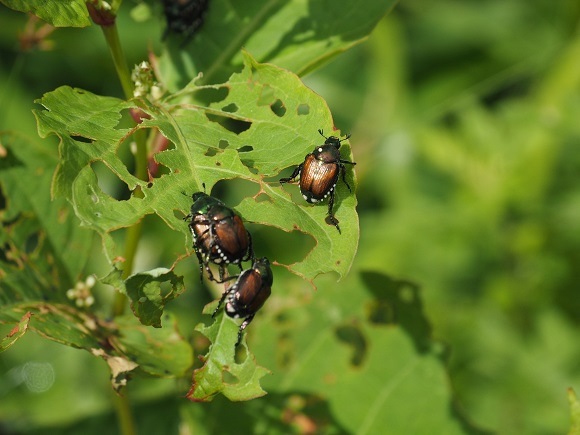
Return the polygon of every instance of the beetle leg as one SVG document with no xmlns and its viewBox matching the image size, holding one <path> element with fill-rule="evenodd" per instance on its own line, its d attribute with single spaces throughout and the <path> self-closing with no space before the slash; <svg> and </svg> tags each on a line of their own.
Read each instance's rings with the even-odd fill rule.
<svg viewBox="0 0 580 435">
<path fill-rule="evenodd" d="M 225 300 L 228 294 L 230 293 L 231 289 L 227 289 L 229 290 L 224 291 L 218 303 L 218 305 L 214 311 L 212 315 L 212 318 L 214 318 L 221 306 Z"/>
<path fill-rule="evenodd" d="M 241 342 L 243 332 L 253 319 L 255 315 L 254 313 L 246 318 L 239 328 L 238 333 L 237 341 L 235 345 L 237 347 Z"/>
<path fill-rule="evenodd" d="M 336 189 L 333 189 L 330 193 L 328 212 L 328 218 L 330 222 L 334 225 L 341 235 L 341 231 L 338 224 L 338 220 L 334 217 L 333 210 L 334 201 L 335 197 L 335 193 Z"/>
<path fill-rule="evenodd" d="M 357 163 L 344 160 L 340 160 L 340 164 L 339 162 L 342 179 L 345 184 L 349 190 L 349 192 L 352 192 L 351 188 L 346 180 L 346 170 L 344 164 L 347 163 L 345 164 L 357 165 L 355 164 Z"/>
<path fill-rule="evenodd" d="M 197 247 L 194 246 L 194 250 L 198 260 L 200 269 L 200 283 L 204 282 L 203 281 L 203 271 L 204 261 L 201 254 L 197 248 Z"/>
<path fill-rule="evenodd" d="M 346 172 L 344 164 L 340 164 L 340 168 L 342 179 L 345 184 L 349 190 L 349 192 L 352 192 L 351 188 L 346 180 Z"/>
<path fill-rule="evenodd" d="M 252 239 L 251 234 L 247 231 L 248 238 L 249 240 L 248 247 L 248 251 L 247 255 L 243 260 L 243 261 L 247 261 L 251 259 L 252 263 L 252 265 L 255 261 L 255 255 L 253 249 Z M 240 263 L 240 270 L 241 268 L 241 261 Z"/>
<path fill-rule="evenodd" d="M 207 259 L 204 263 L 205 267 L 206 270 L 208 275 L 208 279 L 211 281 L 215 281 L 215 282 L 219 283 L 221 282 L 217 281 L 213 275 L 209 266 L 209 262 Z"/>
<path fill-rule="evenodd" d="M 287 178 L 283 178 L 278 181 L 281 183 L 287 183 L 293 181 L 298 175 L 302 169 L 303 167 L 303 163 L 301 163 L 293 172 L 291 176 Z"/>
</svg>

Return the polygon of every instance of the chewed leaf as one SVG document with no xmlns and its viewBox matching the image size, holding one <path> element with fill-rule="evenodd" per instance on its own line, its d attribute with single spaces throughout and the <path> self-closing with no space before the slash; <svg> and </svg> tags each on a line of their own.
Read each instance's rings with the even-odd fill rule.
<svg viewBox="0 0 580 435">
<path fill-rule="evenodd" d="M 342 230 L 342 234 L 325 222 L 328 204 L 310 205 L 300 198 L 296 204 L 290 195 L 295 186 L 281 186 L 278 181 L 282 170 L 300 164 L 306 155 L 325 140 L 317 132 L 322 128 L 330 135 L 333 129 L 332 117 L 324 100 L 304 85 L 296 75 L 272 65 L 260 64 L 244 52 L 245 68 L 239 73 L 233 74 L 228 82 L 220 86 L 201 87 L 191 83 L 183 93 L 174 95 L 155 105 L 143 100 L 131 102 L 97 96 L 85 91 L 64 87 L 45 95 L 39 102 L 45 109 L 36 112 L 41 135 L 57 134 L 60 138 L 61 163 L 56 175 L 53 191 L 68 198 L 74 205 L 76 213 L 84 225 L 94 229 L 102 236 L 105 248 L 111 262 L 121 254 L 110 235 L 116 229 L 131 226 L 148 214 L 157 214 L 172 228 L 185 234 L 186 246 L 191 246 L 190 233 L 182 219 L 188 212 L 192 201 L 182 193 L 190 194 L 206 185 L 208 193 L 218 180 L 241 178 L 258 184 L 261 193 L 255 198 L 246 197 L 236 208 L 245 220 L 289 231 L 301 231 L 312 235 L 318 243 L 301 261 L 285 265 L 291 271 L 311 281 L 319 274 L 335 271 L 341 278 L 348 272 L 356 251 L 359 237 L 355 195 L 340 180 L 337 186 L 335 213 Z M 165 150 L 153 154 L 155 163 L 167 168 L 168 173 L 144 183 L 131 175 L 118 155 L 118 150 L 126 141 L 130 141 L 135 129 L 146 129 L 153 134 L 162 134 L 170 144 Z M 131 190 L 140 185 L 144 198 L 134 197 L 121 201 L 101 191 L 93 165 L 97 160 L 103 163 Z M 133 130 L 118 127 L 122 112 L 138 106 L 146 116 L 141 124 Z M 349 144 L 346 140 L 341 148 L 342 158 L 352 160 Z M 347 167 L 347 181 L 354 191 L 355 183 L 352 167 Z M 194 104 L 188 101 L 202 101 L 209 91 L 216 92 L 211 102 Z"/>
<path fill-rule="evenodd" d="M 124 281 L 120 279 L 120 273 L 116 268 L 102 281 L 111 285 L 124 292 L 129 298 L 131 302 L 131 308 L 133 312 L 143 325 L 149 325 L 157 328 L 161 328 L 161 318 L 165 305 L 184 291 L 183 277 L 177 276 L 171 270 L 164 268 L 159 268 L 152 270 L 133 274 Z"/>
<path fill-rule="evenodd" d="M 115 349 L 122 349 L 125 357 L 138 364 L 141 371 L 154 376 L 163 377 L 182 376 L 193 363 L 193 355 L 191 345 L 177 332 L 177 322 L 173 315 L 165 313 L 162 320 L 163 328 L 152 328 L 139 323 L 133 314 L 115 318 L 115 326 L 119 329 L 119 334 L 109 339 Z"/>
<path fill-rule="evenodd" d="M 28 312 L 23 315 L 21 319 L 18 323 L 0 342 L 0 352 L 4 351 L 11 346 L 20 338 L 25 334 L 28 328 L 30 320 L 32 313 Z"/>
<path fill-rule="evenodd" d="M 199 325 L 195 328 L 206 336 L 213 344 L 208 352 L 203 358 L 204 363 L 203 367 L 194 371 L 192 387 L 186 397 L 193 401 L 210 401 L 218 394 L 222 394 L 233 401 L 249 400 L 267 394 L 260 385 L 260 379 L 270 372 L 266 369 L 258 365 L 247 347 L 243 344 L 246 351 L 243 362 L 239 363 L 235 361 L 235 345 L 237 338 L 238 324 L 232 319 L 221 313 L 210 326 Z M 216 308 L 214 303 L 207 305 L 204 311 L 207 315 Z"/>
</svg>

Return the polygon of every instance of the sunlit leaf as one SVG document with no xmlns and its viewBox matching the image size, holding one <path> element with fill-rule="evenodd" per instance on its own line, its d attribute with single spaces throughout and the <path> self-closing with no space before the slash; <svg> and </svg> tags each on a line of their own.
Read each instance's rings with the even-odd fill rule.
<svg viewBox="0 0 580 435">
<path fill-rule="evenodd" d="M 262 396 L 267 393 L 260 386 L 260 379 L 270 372 L 263 367 L 257 365 L 254 357 L 250 352 L 247 346 L 243 344 L 246 353 L 243 357 L 243 361 L 239 363 L 233 358 L 236 350 L 235 346 L 239 324 L 227 316 L 222 312 L 210 326 L 198 325 L 196 329 L 204 335 L 213 343 L 209 351 L 203 358 L 204 364 L 202 368 L 195 370 L 193 378 L 193 384 L 187 396 L 191 401 L 210 401 L 219 393 L 234 401 L 248 400 Z M 213 313 L 216 304 L 210 304 L 204 309 L 205 314 Z"/>
<path fill-rule="evenodd" d="M 161 318 L 165 305 L 184 291 L 183 277 L 176 276 L 171 270 L 163 268 L 137 273 L 132 275 L 125 280 L 121 280 L 121 274 L 119 270 L 115 268 L 103 282 L 111 285 L 128 296 L 131 302 L 131 308 L 134 314 L 140 321 L 144 325 L 150 325 L 157 328 L 161 327 Z"/>
<path fill-rule="evenodd" d="M 56 27 L 84 27 L 91 24 L 85 1 L 81 0 L 56 0 L 52 1 L 36 0 L 2 0 L 3 3 L 10 8 L 35 15 L 50 24 Z"/>
<path fill-rule="evenodd" d="M 317 242 L 313 250 L 300 262 L 286 266 L 292 271 L 310 280 L 323 273 L 334 271 L 343 276 L 348 272 L 356 251 L 358 236 L 358 221 L 356 211 L 356 198 L 341 181 L 337 187 L 336 215 L 340 222 L 342 234 L 325 222 L 327 205 L 312 206 L 300 200 L 297 204 L 278 182 L 279 172 L 286 167 L 298 165 L 315 146 L 323 141 L 317 131 L 321 128 L 330 133 L 333 127 L 332 118 L 324 100 L 303 85 L 296 75 L 272 65 L 259 64 L 246 54 L 244 71 L 232 76 L 227 84 L 201 89 L 192 84 L 188 89 L 195 94 L 211 89 L 226 93 L 208 105 L 170 104 L 171 100 L 156 106 L 143 102 L 128 103 L 111 98 L 100 97 L 81 90 L 63 87 L 44 96 L 39 102 L 46 109 L 36 111 L 41 135 L 56 134 L 61 138 L 61 163 L 55 177 L 54 192 L 68 197 L 74 204 L 76 212 L 83 224 L 101 233 L 110 261 L 122 254 L 113 243 L 110 233 L 118 228 L 131 226 L 148 214 L 156 213 L 172 228 L 183 233 L 187 238 L 186 246 L 191 246 L 189 231 L 181 217 L 187 215 L 192 201 L 182 194 L 201 190 L 204 182 L 208 190 L 221 179 L 243 178 L 258 184 L 262 193 L 256 197 L 244 199 L 236 208 L 245 220 L 290 231 L 299 231 L 313 235 Z M 169 174 L 153 179 L 148 185 L 132 176 L 117 154 L 120 146 L 130 139 L 131 130 L 117 127 L 122 112 L 139 104 L 147 116 L 138 129 L 158 129 L 171 143 L 170 148 L 155 155 L 155 161 L 169 170 Z M 141 186 L 145 198 L 134 197 L 121 202 L 102 192 L 90 163 L 101 160 L 130 189 Z M 351 159 L 349 146 L 347 141 L 341 149 L 343 158 Z M 355 185 L 350 167 L 346 178 L 351 186 Z M 271 107 L 276 104 L 285 108 L 281 116 Z"/>
<path fill-rule="evenodd" d="M 227 78 L 232 71 L 241 66 L 243 61 L 240 51 L 243 47 L 261 62 L 269 62 L 303 75 L 364 40 L 382 17 L 394 6 L 397 0 L 351 1 L 317 1 L 313 2 L 268 0 L 239 3 L 218 0 L 210 2 L 204 25 L 183 48 L 182 39 L 178 37 L 169 41 L 168 50 L 161 59 L 161 67 L 163 71 L 163 81 L 175 91 L 202 71 L 204 83 L 218 83 Z"/>
</svg>

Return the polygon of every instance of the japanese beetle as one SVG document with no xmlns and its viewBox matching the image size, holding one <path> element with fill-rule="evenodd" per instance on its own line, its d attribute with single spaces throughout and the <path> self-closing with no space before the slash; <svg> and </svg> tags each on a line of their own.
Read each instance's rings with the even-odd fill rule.
<svg viewBox="0 0 580 435">
<path fill-rule="evenodd" d="M 187 43 L 195 33 L 203 24 L 205 14 L 207 10 L 209 0 L 162 0 L 165 15 L 167 23 L 167 27 L 165 30 L 162 38 L 165 39 L 170 32 L 184 36 L 183 44 Z"/>
<path fill-rule="evenodd" d="M 207 271 L 209 279 L 218 282 L 223 282 L 224 266 L 231 263 L 238 265 L 242 271 L 241 262 L 254 258 L 251 236 L 244 226 L 242 219 L 232 209 L 227 207 L 223 202 L 202 192 L 197 192 L 192 195 L 193 202 L 190 214 L 183 219 L 190 220 L 189 225 L 193 238 L 193 247 L 200 264 L 200 280 L 203 276 L 203 267 Z M 220 281 L 215 279 L 209 267 L 210 262 L 220 265 Z"/>
<path fill-rule="evenodd" d="M 339 149 L 342 141 L 347 140 L 351 135 L 347 135 L 344 139 L 340 139 L 334 136 L 325 137 L 322 130 L 317 130 L 326 140 L 324 144 L 314 148 L 313 152 L 306 155 L 304 162 L 299 165 L 294 171 L 290 177 L 280 179 L 280 183 L 287 183 L 292 181 L 299 175 L 299 185 L 302 196 L 308 203 L 317 203 L 323 201 L 329 196 L 328 217 L 329 221 L 335 226 L 340 233 L 338 222 L 333 213 L 333 208 L 335 197 L 335 189 L 340 173 L 344 182 L 350 191 L 352 191 L 345 177 L 345 164 L 355 165 L 357 163 L 346 160 L 342 160 Z"/>
<path fill-rule="evenodd" d="M 229 317 L 236 318 L 244 318 L 243 323 L 239 326 L 237 341 L 235 347 L 239 345 L 241 341 L 243 332 L 253 319 L 258 310 L 261 308 L 270 295 L 273 282 L 273 276 L 268 259 L 264 257 L 253 262 L 252 268 L 244 270 L 240 275 L 228 278 L 231 279 L 236 279 L 236 282 L 224 292 L 212 316 L 214 317 L 225 300 L 225 312 Z"/>
</svg>

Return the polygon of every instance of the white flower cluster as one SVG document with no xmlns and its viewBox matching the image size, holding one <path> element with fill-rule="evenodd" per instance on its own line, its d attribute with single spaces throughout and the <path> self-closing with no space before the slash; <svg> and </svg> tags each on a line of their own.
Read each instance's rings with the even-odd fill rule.
<svg viewBox="0 0 580 435">
<path fill-rule="evenodd" d="M 96 279 L 94 275 L 89 275 L 84 282 L 82 281 L 77 282 L 74 288 L 67 290 L 66 294 L 68 299 L 74 300 L 78 307 L 90 307 L 95 301 L 90 289 L 96 284 Z"/>
<path fill-rule="evenodd" d="M 135 85 L 134 94 L 135 97 L 147 97 L 153 100 L 158 100 L 161 96 L 163 91 L 161 87 L 154 79 L 152 66 L 146 61 L 144 61 L 135 66 L 131 74 L 131 78 Z"/>
</svg>

